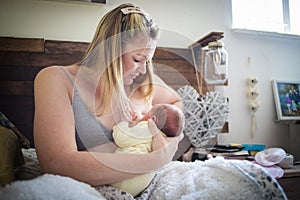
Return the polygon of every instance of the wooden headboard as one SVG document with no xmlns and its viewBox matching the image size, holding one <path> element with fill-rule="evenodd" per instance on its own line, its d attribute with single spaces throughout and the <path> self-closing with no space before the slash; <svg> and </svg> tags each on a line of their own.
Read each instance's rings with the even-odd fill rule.
<svg viewBox="0 0 300 200">
<path fill-rule="evenodd" d="M 68 65 L 77 62 L 82 56 L 88 46 L 88 43 L 80 42 L 74 42 L 58 41 L 30 38 L 22 38 L 0 37 L 0 111 L 4 113 L 26 137 L 30 140 L 32 147 L 34 146 L 33 135 L 34 98 L 33 97 L 33 82 L 36 75 L 40 70 L 48 66 L 55 65 Z M 168 84 L 175 89 L 177 89 L 188 82 L 197 90 L 197 80 L 191 52 L 189 48 L 166 48 L 158 47 L 153 58 L 154 68 L 155 72 Z"/>
</svg>

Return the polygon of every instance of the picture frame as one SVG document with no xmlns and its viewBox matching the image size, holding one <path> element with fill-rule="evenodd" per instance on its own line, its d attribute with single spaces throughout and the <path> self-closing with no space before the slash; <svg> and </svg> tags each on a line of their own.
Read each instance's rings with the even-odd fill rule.
<svg viewBox="0 0 300 200">
<path fill-rule="evenodd" d="M 276 80 L 272 80 L 272 85 L 274 97 L 275 106 L 276 110 L 277 118 L 278 121 L 295 121 L 300 120 L 300 80 L 298 81 L 292 81 Z"/>
</svg>

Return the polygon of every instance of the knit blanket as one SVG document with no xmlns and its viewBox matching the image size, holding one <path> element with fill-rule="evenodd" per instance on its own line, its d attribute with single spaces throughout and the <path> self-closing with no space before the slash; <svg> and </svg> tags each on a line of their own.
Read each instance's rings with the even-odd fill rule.
<svg viewBox="0 0 300 200">
<path fill-rule="evenodd" d="M 128 199 L 145 200 L 143 199 L 156 200 L 180 199 L 185 200 L 207 200 L 218 199 L 227 200 L 238 199 L 257 200 L 257 199 L 264 200 L 287 199 L 287 198 L 283 190 L 275 178 L 270 175 L 265 169 L 260 166 L 247 161 L 237 160 L 226 160 L 222 157 L 218 157 L 205 161 L 185 162 L 173 161 L 160 170 L 150 186 L 139 196 L 135 198 L 125 192 L 119 191 L 109 186 L 103 186 L 95 188 L 107 199 Z"/>
<path fill-rule="evenodd" d="M 245 199 L 249 200 L 253 199 L 287 199 L 286 196 L 278 182 L 266 171 L 260 166 L 247 161 L 235 160 L 226 160 L 220 156 L 212 159 L 204 161 L 186 162 L 173 161 L 161 169 L 147 189 L 140 195 L 135 198 L 129 194 L 125 192 L 109 186 L 92 187 L 86 184 L 67 177 L 46 174 L 30 180 L 16 181 L 0 190 L 0 199 L 15 199 L 19 200 L 26 199 L 84 199 L 132 199 L 141 200 L 147 199 L 151 200 L 186 199 L 190 200 L 197 199 L 205 200 L 218 199 Z"/>
</svg>

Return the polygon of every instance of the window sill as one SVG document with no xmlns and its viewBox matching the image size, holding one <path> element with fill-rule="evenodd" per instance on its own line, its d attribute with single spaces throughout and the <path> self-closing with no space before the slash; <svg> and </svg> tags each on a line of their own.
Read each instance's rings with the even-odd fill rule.
<svg viewBox="0 0 300 200">
<path fill-rule="evenodd" d="M 255 35 L 259 35 L 269 37 L 275 37 L 285 39 L 296 40 L 300 40 L 300 35 L 286 33 L 272 32 L 262 31 L 246 29 L 234 28 L 232 28 L 233 32 L 237 33 L 248 34 Z"/>
</svg>

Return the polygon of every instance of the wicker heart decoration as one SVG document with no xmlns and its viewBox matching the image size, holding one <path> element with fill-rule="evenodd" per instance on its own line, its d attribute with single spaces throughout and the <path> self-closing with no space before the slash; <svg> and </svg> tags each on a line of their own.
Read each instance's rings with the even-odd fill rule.
<svg viewBox="0 0 300 200">
<path fill-rule="evenodd" d="M 184 112 L 186 119 L 185 127 L 184 132 L 190 140 L 193 146 L 199 148 L 204 147 L 208 145 L 212 139 L 220 133 L 228 117 L 229 112 L 229 108 L 227 100 L 221 93 L 217 91 L 209 92 L 204 95 L 200 96 L 194 88 L 190 86 L 184 86 L 177 90 L 183 101 L 185 107 Z"/>
</svg>

